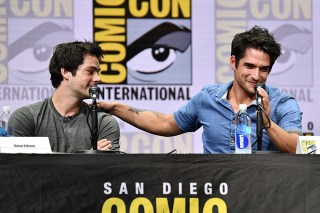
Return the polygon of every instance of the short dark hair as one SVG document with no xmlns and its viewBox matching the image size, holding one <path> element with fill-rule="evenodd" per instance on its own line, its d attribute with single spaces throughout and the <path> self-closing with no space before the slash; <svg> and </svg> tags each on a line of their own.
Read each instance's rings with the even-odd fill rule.
<svg viewBox="0 0 320 213">
<path fill-rule="evenodd" d="M 84 59 L 85 55 L 92 55 L 97 57 L 99 62 L 103 56 L 103 51 L 97 43 L 88 41 L 73 41 L 75 42 L 62 43 L 55 46 L 52 58 L 50 59 L 49 70 L 51 77 L 50 79 L 54 88 L 59 87 L 63 78 L 61 74 L 61 67 L 71 72 L 74 77 L 79 66 L 79 65 L 83 64 Z"/>
<path fill-rule="evenodd" d="M 245 51 L 249 48 L 260 50 L 264 52 L 269 55 L 270 59 L 270 72 L 273 65 L 274 65 L 275 61 L 281 54 L 281 44 L 277 43 L 273 35 L 274 34 L 269 33 L 268 29 L 262 27 L 256 26 L 254 26 L 254 27 L 247 31 L 235 35 L 231 46 L 231 55 L 234 55 L 236 59 L 236 67 L 238 66 L 240 59 L 244 58 Z"/>
</svg>

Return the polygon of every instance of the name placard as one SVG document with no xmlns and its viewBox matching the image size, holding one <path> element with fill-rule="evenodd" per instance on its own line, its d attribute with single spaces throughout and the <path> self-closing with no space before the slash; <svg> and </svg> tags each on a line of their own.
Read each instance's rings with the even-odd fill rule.
<svg viewBox="0 0 320 213">
<path fill-rule="evenodd" d="M 298 142 L 297 143 L 296 154 L 320 154 L 320 136 L 299 136 Z"/>
<path fill-rule="evenodd" d="M 50 143 L 48 137 L 0 137 L 0 153 L 39 153 L 43 154 L 48 153 L 52 153 Z"/>
</svg>

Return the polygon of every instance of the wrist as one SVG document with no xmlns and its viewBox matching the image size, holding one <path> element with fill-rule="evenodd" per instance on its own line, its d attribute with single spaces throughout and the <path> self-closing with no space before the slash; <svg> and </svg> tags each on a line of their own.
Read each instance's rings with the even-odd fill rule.
<svg viewBox="0 0 320 213">
<path fill-rule="evenodd" d="M 272 124 L 272 120 L 267 119 L 267 122 L 264 122 L 264 127 L 265 129 L 269 129 L 270 128 Z"/>
</svg>

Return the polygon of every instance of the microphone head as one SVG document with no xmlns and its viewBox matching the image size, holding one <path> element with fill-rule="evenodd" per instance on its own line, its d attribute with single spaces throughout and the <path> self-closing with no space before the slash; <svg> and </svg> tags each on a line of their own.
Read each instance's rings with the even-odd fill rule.
<svg viewBox="0 0 320 213">
<path fill-rule="evenodd" d="M 92 99 L 97 99 L 98 96 L 100 91 L 99 87 L 95 86 L 91 86 L 89 89 L 89 93 Z"/>
<path fill-rule="evenodd" d="M 257 83 L 254 88 L 254 91 L 257 92 L 257 88 L 261 87 L 261 88 L 265 89 L 265 84 L 261 83 Z"/>
</svg>

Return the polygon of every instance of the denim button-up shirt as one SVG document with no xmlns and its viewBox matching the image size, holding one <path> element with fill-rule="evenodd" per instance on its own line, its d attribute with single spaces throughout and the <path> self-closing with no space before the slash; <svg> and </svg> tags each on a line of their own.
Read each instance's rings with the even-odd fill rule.
<svg viewBox="0 0 320 213">
<path fill-rule="evenodd" d="M 191 98 L 187 104 L 183 106 L 174 113 L 175 120 L 179 128 L 184 132 L 194 132 L 203 126 L 202 141 L 203 141 L 204 153 L 234 153 L 235 147 L 235 120 L 236 114 L 228 100 L 226 99 L 229 88 L 231 87 L 233 82 L 220 85 L 210 85 L 205 87 L 197 94 L 192 98 Z M 270 110 L 270 119 L 286 131 L 295 132 L 301 135 L 302 125 L 301 127 L 302 114 L 296 101 L 293 97 L 284 93 L 281 93 L 279 89 L 266 85 L 266 90 L 269 96 L 271 109 Z M 255 100 L 247 109 L 251 119 L 252 137 L 252 144 L 256 141 L 256 105 Z M 263 132 L 262 143 L 262 150 L 277 150 L 277 149 L 270 140 L 264 128 Z M 252 149 L 257 151 L 257 146 L 256 142 Z"/>
</svg>

